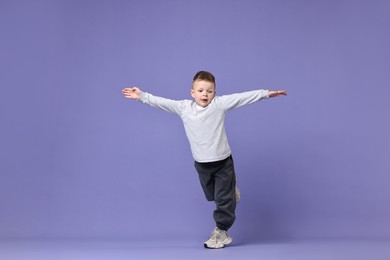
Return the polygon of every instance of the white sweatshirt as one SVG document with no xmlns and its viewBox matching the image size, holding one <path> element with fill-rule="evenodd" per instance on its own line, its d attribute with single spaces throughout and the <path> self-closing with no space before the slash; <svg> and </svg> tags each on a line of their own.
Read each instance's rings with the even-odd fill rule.
<svg viewBox="0 0 390 260">
<path fill-rule="evenodd" d="M 155 96 L 149 93 L 142 92 L 140 96 L 139 101 L 160 109 L 177 114 L 182 119 L 187 137 L 189 141 L 193 157 L 198 162 L 211 162 L 223 160 L 230 156 L 231 152 L 228 142 L 224 126 L 225 115 L 229 110 L 258 101 L 269 98 L 268 90 L 257 90 L 221 96 L 215 96 L 211 103 L 205 108 L 200 107 L 192 100 L 181 100 L 177 101 Z"/>
</svg>

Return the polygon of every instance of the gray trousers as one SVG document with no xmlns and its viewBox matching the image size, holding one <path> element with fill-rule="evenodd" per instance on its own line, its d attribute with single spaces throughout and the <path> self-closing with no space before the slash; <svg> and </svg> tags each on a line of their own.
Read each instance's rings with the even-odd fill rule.
<svg viewBox="0 0 390 260">
<path fill-rule="evenodd" d="M 232 156 L 230 156 L 223 160 L 214 162 L 204 163 L 200 163 L 195 161 L 194 165 L 199 175 L 200 182 L 207 200 L 210 201 L 215 201 L 216 207 L 213 215 L 216 225 L 219 229 L 227 231 L 233 224 L 235 220 L 236 196 L 235 190 L 236 184 L 236 180 Z"/>
</svg>

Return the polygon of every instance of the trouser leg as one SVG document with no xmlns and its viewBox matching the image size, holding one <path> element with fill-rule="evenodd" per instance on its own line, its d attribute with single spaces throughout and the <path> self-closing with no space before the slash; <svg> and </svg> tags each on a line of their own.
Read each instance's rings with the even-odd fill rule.
<svg viewBox="0 0 390 260">
<path fill-rule="evenodd" d="M 230 156 L 223 167 L 215 175 L 215 197 L 216 209 L 214 212 L 214 218 L 217 224 L 217 228 L 227 231 L 233 224 L 235 220 L 235 215 L 236 201 L 235 194 L 236 180 L 234 168 L 233 161 Z"/>
<path fill-rule="evenodd" d="M 206 167 L 211 165 L 207 165 L 209 164 L 195 162 L 195 167 L 198 173 L 200 182 L 206 198 L 209 201 L 214 201 L 215 186 L 215 182 L 214 178 L 213 169 L 212 167 Z"/>
<path fill-rule="evenodd" d="M 236 180 L 233 161 L 231 156 L 222 161 L 209 163 L 201 163 L 195 162 L 195 166 L 198 172 L 201 185 L 205 194 L 207 200 L 211 201 L 215 201 L 216 207 L 213 216 L 218 228 L 224 230 L 228 230 L 233 224 L 235 220 L 235 215 L 236 201 L 235 194 Z"/>
</svg>

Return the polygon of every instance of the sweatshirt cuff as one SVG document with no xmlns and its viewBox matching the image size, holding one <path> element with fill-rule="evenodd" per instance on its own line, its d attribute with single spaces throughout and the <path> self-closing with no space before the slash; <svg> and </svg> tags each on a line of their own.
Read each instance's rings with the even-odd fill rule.
<svg viewBox="0 0 390 260">
<path fill-rule="evenodd" d="M 269 98 L 270 98 L 269 93 L 271 90 L 262 90 L 265 92 L 263 92 L 266 99 Z"/>
<path fill-rule="evenodd" d="M 141 102 L 144 103 L 145 103 L 147 99 L 147 93 L 145 92 L 141 92 L 140 95 L 140 97 L 136 100 Z"/>
</svg>

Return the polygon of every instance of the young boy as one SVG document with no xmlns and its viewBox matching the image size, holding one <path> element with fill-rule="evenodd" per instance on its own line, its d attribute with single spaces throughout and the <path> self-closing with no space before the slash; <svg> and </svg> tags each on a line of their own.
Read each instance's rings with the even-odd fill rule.
<svg viewBox="0 0 390 260">
<path fill-rule="evenodd" d="M 190 92 L 194 100 L 185 100 L 177 101 L 155 96 L 149 93 L 143 92 L 138 87 L 126 88 L 121 91 L 126 98 L 138 100 L 149 105 L 178 115 L 182 119 L 187 137 L 189 141 L 193 157 L 195 161 L 194 165 L 199 175 L 200 182 L 207 200 L 210 201 L 215 201 L 216 207 L 213 215 L 216 225 L 209 239 L 203 243 L 205 248 L 222 248 L 231 243 L 233 239 L 227 234 L 228 229 L 232 226 L 235 220 L 235 210 L 239 194 L 236 188 L 236 179 L 231 151 L 228 142 L 224 126 L 225 113 L 232 109 L 271 97 L 275 97 L 281 95 L 287 95 L 286 91 L 257 90 L 234 94 L 221 96 L 215 96 L 216 92 L 215 78 L 211 73 L 204 71 L 199 71 L 194 77 Z"/>
</svg>

